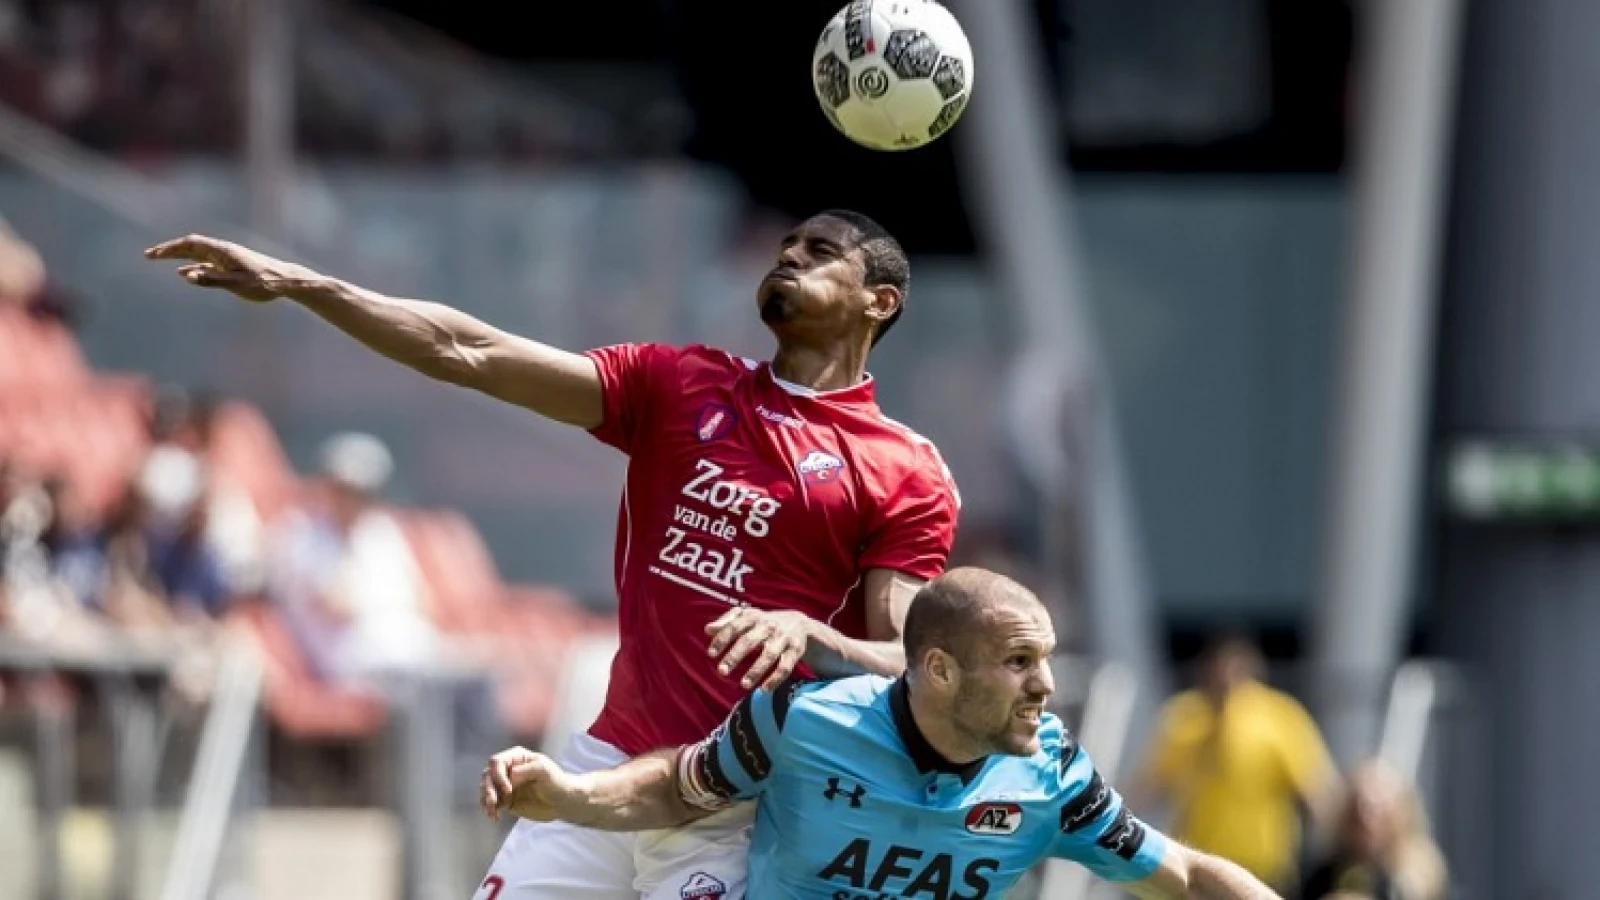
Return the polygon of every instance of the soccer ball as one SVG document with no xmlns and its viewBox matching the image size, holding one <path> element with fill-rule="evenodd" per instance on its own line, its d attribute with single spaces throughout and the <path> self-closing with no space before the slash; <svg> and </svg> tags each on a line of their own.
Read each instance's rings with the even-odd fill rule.
<svg viewBox="0 0 1600 900">
<path fill-rule="evenodd" d="M 936 0 L 852 0 L 824 28 L 813 55 L 812 70 L 814 90 L 825 115 L 840 132 L 859 144 L 878 151 L 908 150 L 926 145 L 941 136 L 959 119 L 967 104 L 973 80 L 972 48 L 956 18 Z"/>
</svg>

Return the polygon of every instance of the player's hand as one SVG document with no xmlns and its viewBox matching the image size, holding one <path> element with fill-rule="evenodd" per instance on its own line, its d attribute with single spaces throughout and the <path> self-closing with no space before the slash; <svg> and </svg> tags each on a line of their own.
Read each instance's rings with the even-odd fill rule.
<svg viewBox="0 0 1600 900">
<path fill-rule="evenodd" d="M 283 281 L 311 277 L 313 273 L 301 266 L 282 261 L 234 243 L 201 235 L 190 235 L 153 246 L 145 251 L 146 258 L 160 260 L 183 260 L 188 262 L 177 269 L 179 276 L 193 285 L 226 290 L 243 299 L 254 302 L 266 302 L 275 298 Z"/>
<path fill-rule="evenodd" d="M 561 797 L 565 796 L 569 775 L 547 757 L 519 746 L 501 752 L 491 757 L 482 774 L 480 786 L 480 806 L 490 820 L 497 820 L 501 811 L 509 811 L 524 818 L 540 821 L 556 819 Z"/>
<path fill-rule="evenodd" d="M 708 652 L 711 657 L 721 657 L 719 672 L 728 676 L 754 651 L 760 650 L 742 678 L 742 686 L 747 690 L 759 685 L 768 690 L 774 689 L 786 679 L 803 657 L 809 643 L 811 619 L 795 611 L 766 611 L 745 607 L 737 607 L 706 626 L 706 632 L 712 636 Z"/>
</svg>

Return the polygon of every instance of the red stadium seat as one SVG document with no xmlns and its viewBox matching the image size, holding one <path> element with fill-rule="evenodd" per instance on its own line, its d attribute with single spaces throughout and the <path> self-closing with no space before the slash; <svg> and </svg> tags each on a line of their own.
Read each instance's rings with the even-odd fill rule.
<svg viewBox="0 0 1600 900">
<path fill-rule="evenodd" d="M 260 518 L 267 522 L 273 521 L 293 505 L 299 490 L 294 471 L 272 427 L 257 408 L 242 402 L 230 402 L 222 405 L 215 413 L 209 451 L 210 460 L 223 478 L 239 486 L 251 499 Z"/>
<path fill-rule="evenodd" d="M 0 304 L 0 393 L 31 392 L 81 383 L 88 379 L 88 369 L 70 332 L 58 323 L 37 319 L 18 307 Z"/>
</svg>

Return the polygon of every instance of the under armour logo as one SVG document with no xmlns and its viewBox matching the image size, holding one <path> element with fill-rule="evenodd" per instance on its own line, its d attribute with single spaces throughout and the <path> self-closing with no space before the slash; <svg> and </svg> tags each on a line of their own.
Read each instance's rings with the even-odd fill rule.
<svg viewBox="0 0 1600 900">
<path fill-rule="evenodd" d="M 842 795 L 848 799 L 852 808 L 859 808 L 862 804 L 862 799 L 867 793 L 865 788 L 858 784 L 854 788 L 852 792 L 841 789 L 839 778 L 829 777 L 828 782 L 828 788 L 823 792 L 823 796 L 830 801 Z"/>
</svg>

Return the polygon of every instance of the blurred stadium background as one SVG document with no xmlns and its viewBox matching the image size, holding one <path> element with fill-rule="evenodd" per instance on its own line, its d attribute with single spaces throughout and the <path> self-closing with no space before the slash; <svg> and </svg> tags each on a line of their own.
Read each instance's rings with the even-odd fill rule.
<svg viewBox="0 0 1600 900">
<path fill-rule="evenodd" d="M 501 834 L 472 809 L 472 780 L 486 753 L 514 739 L 536 745 L 588 724 L 611 641 L 611 540 L 623 459 L 589 440 L 378 360 L 303 312 L 196 294 L 139 252 L 190 230 L 225 235 L 385 292 L 444 300 L 507 328 L 573 349 L 626 340 L 699 341 L 764 356 L 768 344 L 748 296 L 791 220 L 832 205 L 862 209 L 900 236 L 915 258 L 910 313 L 874 359 L 884 408 L 938 442 L 964 491 L 958 559 L 1020 571 L 1054 603 L 1067 648 L 1062 705 L 1101 760 L 1125 774 L 1141 759 L 1156 711 L 1208 635 L 1245 630 L 1265 648 L 1271 681 L 1309 704 L 1342 766 L 1381 755 L 1419 788 L 1452 874 L 1452 897 L 1587 898 L 1600 747 L 1596 519 L 1600 514 L 1600 395 L 1588 328 L 1599 327 L 1600 119 L 1591 108 L 1600 6 L 1539 0 L 952 0 L 977 53 L 976 100 L 949 139 L 910 155 L 871 154 L 846 143 L 817 112 L 805 71 L 812 41 L 840 1 L 620 0 L 604 4 L 317 0 L 0 0 L 0 212 L 11 231 L 0 259 L 0 538 L 0 898 L 467 898 Z M 313 490 L 324 440 L 350 430 L 381 438 L 394 464 L 384 493 L 429 588 L 429 616 L 445 634 L 514 643 L 492 734 L 462 733 L 453 670 L 422 674 L 386 702 L 324 685 L 308 665 L 271 597 L 272 528 Z M 205 459 L 213 513 L 242 524 L 242 560 L 220 609 L 178 621 L 121 619 L 51 562 L 67 530 L 125 534 L 133 498 L 165 496 L 152 449 L 181 446 Z M 1050 871 L 1025 889 L 1054 900 L 1084 896 L 1084 885 Z"/>
</svg>

